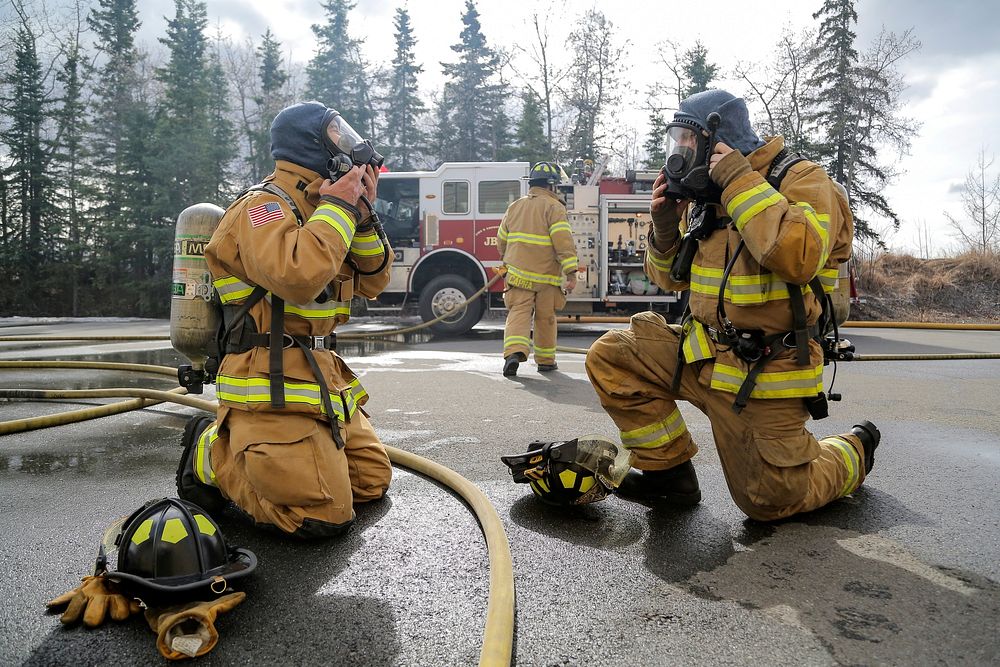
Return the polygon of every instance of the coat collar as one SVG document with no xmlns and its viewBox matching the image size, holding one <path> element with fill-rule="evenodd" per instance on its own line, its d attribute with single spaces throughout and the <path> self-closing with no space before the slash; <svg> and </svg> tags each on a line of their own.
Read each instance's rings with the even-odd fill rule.
<svg viewBox="0 0 1000 667">
<path fill-rule="evenodd" d="M 752 169 L 765 175 L 766 176 L 771 163 L 784 146 L 784 141 L 782 135 L 764 138 L 767 143 L 763 146 L 750 153 L 747 157 L 750 163 Z"/>
<path fill-rule="evenodd" d="M 277 160 L 274 172 L 265 180 L 273 183 L 298 202 L 306 203 L 315 208 L 318 204 L 320 199 L 319 188 L 325 179 L 312 170 L 284 160 Z"/>
</svg>

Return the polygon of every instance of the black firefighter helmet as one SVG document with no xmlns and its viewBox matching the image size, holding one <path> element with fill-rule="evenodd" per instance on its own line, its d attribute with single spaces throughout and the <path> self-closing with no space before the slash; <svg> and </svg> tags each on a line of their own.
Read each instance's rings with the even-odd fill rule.
<svg viewBox="0 0 1000 667">
<path fill-rule="evenodd" d="M 515 482 L 528 484 L 539 499 L 549 504 L 565 506 L 586 504 L 603 500 L 620 482 L 629 469 L 629 452 L 601 436 L 590 435 L 567 441 L 555 442 L 531 442 L 526 454 L 502 456 L 501 460 L 508 466 Z"/>
<path fill-rule="evenodd" d="M 107 573 L 109 578 L 120 583 L 129 593 L 146 601 L 196 597 L 207 594 L 219 595 L 227 589 L 229 583 L 252 573 L 258 562 L 251 551 L 227 546 L 221 530 L 207 512 L 190 502 L 172 497 L 149 501 L 121 522 L 114 539 L 113 547 L 117 547 L 117 569 Z M 107 569 L 106 543 L 102 542 L 97 568 L 98 572 Z"/>
</svg>

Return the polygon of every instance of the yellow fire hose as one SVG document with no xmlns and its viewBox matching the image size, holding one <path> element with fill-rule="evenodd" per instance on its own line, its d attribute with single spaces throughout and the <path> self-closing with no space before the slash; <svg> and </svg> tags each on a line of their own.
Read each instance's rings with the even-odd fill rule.
<svg viewBox="0 0 1000 667">
<path fill-rule="evenodd" d="M 498 513 L 484 493 L 471 482 L 453 470 L 413 453 L 390 446 L 384 446 L 391 462 L 438 481 L 456 492 L 474 512 L 486 538 L 490 571 L 489 597 L 479 667 L 509 667 L 512 655 L 514 616 L 514 583 L 512 559 L 508 540 Z M 0 422 L 0 435 L 71 423 L 141 408 L 167 401 L 216 413 L 217 403 L 183 395 L 187 391 L 179 387 L 169 391 L 129 388 L 78 390 L 0 389 L 0 399 L 64 399 L 132 396 L 136 399 L 80 410 L 26 419 Z M 0 368 L 84 368 L 149 372 L 176 377 L 176 369 L 162 366 L 105 362 L 38 362 L 0 361 Z"/>
</svg>

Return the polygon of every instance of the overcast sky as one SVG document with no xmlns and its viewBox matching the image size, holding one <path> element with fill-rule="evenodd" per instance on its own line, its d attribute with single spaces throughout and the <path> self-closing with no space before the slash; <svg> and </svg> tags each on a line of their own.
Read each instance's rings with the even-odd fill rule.
<svg viewBox="0 0 1000 667">
<path fill-rule="evenodd" d="M 909 154 L 901 159 L 902 175 L 886 194 L 904 223 L 898 233 L 885 236 L 892 246 L 916 250 L 918 227 L 925 224 L 935 239 L 931 246 L 939 253 L 955 243 L 942 211 L 961 212 L 959 187 L 985 145 L 987 156 L 1000 153 L 1000 2 L 993 0 L 952 0 L 946 3 L 928 0 L 858 0 L 857 49 L 862 52 L 883 26 L 897 33 L 912 27 L 923 48 L 902 65 L 910 88 L 906 93 L 907 113 L 923 124 Z M 592 5 L 605 13 L 631 45 L 627 78 L 636 95 L 626 96 L 613 116 L 635 127 L 644 138 L 646 113 L 640 109 L 647 91 L 659 75 L 654 47 L 667 38 L 687 46 L 699 38 L 709 50 L 710 58 L 728 74 L 737 62 L 767 62 L 784 26 L 814 26 L 811 14 L 821 6 L 823 0 L 721 0 L 693 3 L 641 3 L 656 10 L 640 9 L 640 3 L 617 0 L 599 0 Z M 458 41 L 465 0 L 361 0 L 350 15 L 350 36 L 363 40 L 366 58 L 377 63 L 392 59 L 394 46 L 392 20 L 397 6 L 408 6 L 417 43 L 416 56 L 425 69 L 420 82 L 426 93 L 441 88 L 440 62 L 455 60 L 450 46 Z M 324 20 L 319 0 L 207 0 L 209 21 L 237 40 L 259 36 L 269 26 L 295 61 L 307 62 L 316 47 L 310 25 Z M 531 42 L 530 16 L 536 11 L 549 18 L 554 44 L 566 35 L 584 3 L 561 0 L 478 0 L 477 5 L 488 44 L 507 48 Z M 156 37 L 164 34 L 165 16 L 174 14 L 173 0 L 137 0 L 143 25 L 138 39 L 145 48 L 157 51 Z M 738 82 L 724 79 L 718 83 L 737 95 L 745 92 Z"/>
</svg>

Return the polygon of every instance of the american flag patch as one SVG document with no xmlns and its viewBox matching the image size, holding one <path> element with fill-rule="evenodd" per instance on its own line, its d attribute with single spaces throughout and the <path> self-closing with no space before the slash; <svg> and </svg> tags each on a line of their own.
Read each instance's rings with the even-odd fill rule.
<svg viewBox="0 0 1000 667">
<path fill-rule="evenodd" d="M 274 220 L 281 219 L 284 217 L 280 204 L 276 202 L 270 202 L 250 208 L 247 212 L 251 225 L 255 228 Z"/>
</svg>

